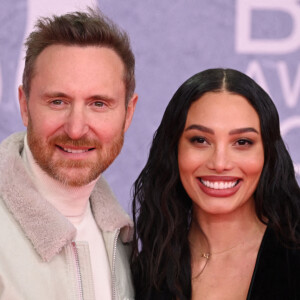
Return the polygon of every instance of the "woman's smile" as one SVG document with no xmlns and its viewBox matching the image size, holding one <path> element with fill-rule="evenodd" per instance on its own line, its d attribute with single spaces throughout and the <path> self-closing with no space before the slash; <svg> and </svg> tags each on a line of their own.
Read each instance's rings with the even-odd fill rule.
<svg viewBox="0 0 300 300">
<path fill-rule="evenodd" d="M 236 178 L 232 178 L 226 177 L 226 181 L 224 178 L 220 177 L 220 178 L 216 177 L 210 178 L 213 176 L 206 176 L 198 178 L 199 184 L 199 186 L 203 192 L 209 196 L 214 197 L 227 197 L 231 196 L 237 192 L 240 187 L 241 180 Z"/>
<path fill-rule="evenodd" d="M 185 128 L 178 144 L 178 164 L 181 181 L 185 189 L 192 200 L 194 209 L 211 214 L 220 214 L 233 212 L 245 204 L 248 200 L 253 201 L 253 195 L 257 186 L 264 164 L 264 153 L 258 114 L 244 97 L 226 92 L 208 92 L 193 103 L 188 112 Z"/>
</svg>

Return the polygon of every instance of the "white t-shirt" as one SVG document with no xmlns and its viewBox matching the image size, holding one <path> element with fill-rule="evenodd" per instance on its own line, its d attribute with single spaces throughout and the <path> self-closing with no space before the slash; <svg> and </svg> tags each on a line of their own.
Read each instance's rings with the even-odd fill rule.
<svg viewBox="0 0 300 300">
<path fill-rule="evenodd" d="M 112 299 L 112 290 L 111 273 L 108 258 L 101 231 L 98 227 L 93 216 L 89 202 L 89 198 L 96 183 L 97 179 L 85 186 L 79 187 L 72 187 L 64 185 L 51 177 L 41 169 L 34 159 L 28 145 L 26 134 L 24 141 L 24 149 L 22 153 L 22 158 L 26 168 L 39 193 L 76 227 L 77 232 L 75 241 L 80 241 L 87 242 L 89 246 L 95 294 L 96 300 L 105 299 Z"/>
</svg>

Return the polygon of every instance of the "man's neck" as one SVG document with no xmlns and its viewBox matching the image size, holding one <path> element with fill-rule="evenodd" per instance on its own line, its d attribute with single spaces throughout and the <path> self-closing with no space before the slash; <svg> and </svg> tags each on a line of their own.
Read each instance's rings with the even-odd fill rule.
<svg viewBox="0 0 300 300">
<path fill-rule="evenodd" d="M 74 224 L 80 223 L 84 216 L 88 205 L 90 195 L 95 185 L 98 178 L 87 185 L 80 187 L 73 187 L 65 185 L 49 176 L 44 170 L 42 170 L 33 157 L 27 142 L 27 134 L 24 139 L 24 148 L 22 152 L 22 158 L 26 168 L 32 180 L 42 197 L 52 204 L 59 212 L 70 220 Z"/>
</svg>

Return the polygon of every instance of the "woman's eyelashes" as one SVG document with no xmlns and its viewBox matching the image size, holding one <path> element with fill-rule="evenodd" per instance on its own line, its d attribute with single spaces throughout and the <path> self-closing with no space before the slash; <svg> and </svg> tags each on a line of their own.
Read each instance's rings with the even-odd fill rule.
<svg viewBox="0 0 300 300">
<path fill-rule="evenodd" d="M 191 144 L 200 145 L 200 146 L 205 145 L 209 145 L 213 143 L 217 143 L 217 141 L 213 142 L 210 141 L 206 138 L 202 136 L 192 136 L 189 140 Z M 246 138 L 238 138 L 240 139 L 235 139 L 233 143 L 232 142 L 228 142 L 233 144 L 233 146 L 235 146 L 245 148 L 249 147 L 254 144 L 254 141 L 252 139 Z"/>
<path fill-rule="evenodd" d="M 199 145 L 205 144 L 209 144 L 206 138 L 205 138 L 201 136 L 194 136 L 190 138 L 190 142 L 193 144 L 201 144 Z"/>
<path fill-rule="evenodd" d="M 238 146 L 245 147 L 249 147 L 254 144 L 254 141 L 250 140 L 252 139 L 245 138 L 241 138 L 239 139 L 234 143 Z"/>
</svg>

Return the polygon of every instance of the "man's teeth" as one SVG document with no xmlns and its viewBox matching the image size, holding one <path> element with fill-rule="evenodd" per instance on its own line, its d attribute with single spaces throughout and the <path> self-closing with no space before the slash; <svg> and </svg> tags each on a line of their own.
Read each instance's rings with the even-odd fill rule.
<svg viewBox="0 0 300 300">
<path fill-rule="evenodd" d="M 214 189 L 226 189 L 233 188 L 238 182 L 238 180 L 230 182 L 226 181 L 226 182 L 221 181 L 217 182 L 211 182 L 206 180 L 202 180 L 201 178 L 201 182 L 207 187 Z"/>
<path fill-rule="evenodd" d="M 67 148 L 63 148 L 63 150 L 69 153 L 74 153 L 75 154 L 80 153 L 84 153 L 88 151 L 88 149 L 81 150 L 83 149 L 79 150 Z"/>
</svg>

